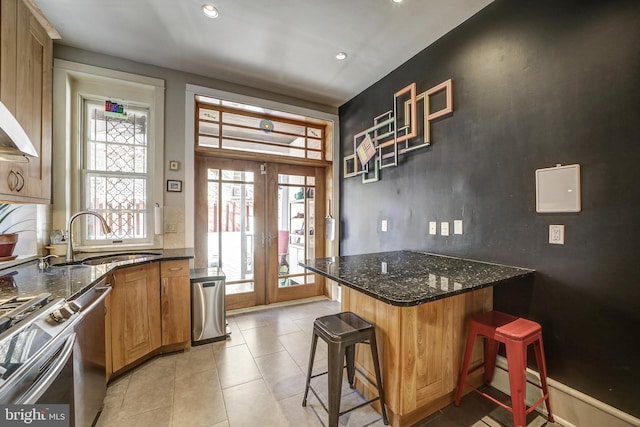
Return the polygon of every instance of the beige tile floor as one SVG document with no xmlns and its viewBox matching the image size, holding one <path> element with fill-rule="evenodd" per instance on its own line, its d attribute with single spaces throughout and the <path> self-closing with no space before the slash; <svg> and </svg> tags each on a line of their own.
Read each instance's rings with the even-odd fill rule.
<svg viewBox="0 0 640 427">
<path fill-rule="evenodd" d="M 316 317 L 339 312 L 339 303 L 323 300 L 228 315 L 231 337 L 225 341 L 193 347 L 188 351 L 157 357 L 111 382 L 107 390 L 103 411 L 97 423 L 97 427 L 181 427 L 326 426 L 328 416 L 316 398 L 310 392 L 307 408 L 301 407 L 313 322 Z M 508 425 L 510 417 L 507 411 L 483 399 L 469 395 L 464 398 L 460 408 L 448 407 L 417 424 L 428 427 L 464 426 L 482 427 Z M 368 406 L 341 416 L 340 425 L 348 427 L 364 426 L 371 427 L 384 425 L 379 414 Z M 351 390 L 345 382 L 343 389 L 342 410 L 362 402 L 363 398 L 358 392 Z M 326 370 L 326 346 L 320 339 L 314 365 L 314 373 Z M 313 380 L 314 387 L 326 401 L 326 375 Z M 546 420 L 533 413 L 529 426 L 544 426 Z"/>
</svg>

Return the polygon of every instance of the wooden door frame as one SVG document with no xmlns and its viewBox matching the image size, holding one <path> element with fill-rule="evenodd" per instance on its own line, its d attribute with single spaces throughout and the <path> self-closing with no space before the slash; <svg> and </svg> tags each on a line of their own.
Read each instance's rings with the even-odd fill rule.
<svg viewBox="0 0 640 427">
<path fill-rule="evenodd" d="M 315 180 L 315 226 L 314 233 L 316 237 L 315 242 L 315 257 L 323 257 L 325 253 L 324 224 L 324 219 L 326 212 L 326 181 L 325 177 L 326 168 L 322 167 L 304 166 L 279 163 L 267 163 L 267 183 L 266 187 L 267 195 L 267 212 L 278 213 L 278 174 L 298 175 L 311 173 Z M 268 215 L 267 233 L 274 237 L 274 243 L 267 248 L 267 269 L 266 274 L 267 304 L 292 300 L 320 295 L 324 295 L 324 280 L 322 276 L 316 275 L 314 284 L 310 286 L 296 286 L 284 288 L 278 288 L 278 244 L 277 239 L 278 233 L 277 214 Z"/>
<path fill-rule="evenodd" d="M 265 180 L 260 172 L 260 166 L 263 162 L 229 159 L 195 155 L 195 187 L 194 194 L 196 200 L 207 200 L 207 186 L 202 184 L 208 183 L 207 172 L 209 168 L 254 171 L 254 203 L 256 207 L 265 205 Z M 264 213 L 259 213 L 259 209 L 255 209 L 256 220 L 255 224 L 254 257 L 253 261 L 254 267 L 254 293 L 226 295 L 226 306 L 227 310 L 249 307 L 266 303 L 266 291 L 265 276 L 266 255 L 264 250 L 257 250 L 261 243 L 257 236 L 266 235 Z M 194 210 L 194 228 L 195 232 L 194 247 L 195 256 L 194 267 L 207 267 L 207 260 L 204 254 L 208 254 L 207 224 L 207 203 L 196 203 Z"/>
</svg>

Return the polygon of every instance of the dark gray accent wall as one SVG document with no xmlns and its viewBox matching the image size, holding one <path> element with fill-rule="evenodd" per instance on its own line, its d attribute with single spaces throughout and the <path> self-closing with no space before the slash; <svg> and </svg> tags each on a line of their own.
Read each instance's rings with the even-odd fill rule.
<svg viewBox="0 0 640 427">
<path fill-rule="evenodd" d="M 401 157 L 400 166 L 381 170 L 381 181 L 363 185 L 359 177 L 341 180 L 341 255 L 402 249 L 415 249 L 536 269 L 537 275 L 533 287 L 496 287 L 494 308 L 539 321 L 543 327 L 549 373 L 552 378 L 639 418 L 640 412 L 640 228 L 640 1 L 516 1 L 498 0 L 404 64 L 339 109 L 342 154 L 352 152 L 353 135 L 371 126 L 373 117 L 393 108 L 393 93 L 415 80 L 419 93 L 447 79 L 453 78 L 454 114 L 431 125 L 433 146 Z M 535 170 L 557 164 L 581 164 L 582 212 L 572 214 L 538 214 L 535 210 Z M 451 221 L 451 229 L 455 218 L 464 220 L 464 235 L 429 236 L 428 221 Z M 565 246 L 548 244 L 548 225 L 565 224 Z M 380 232 L 380 219 L 389 220 L 389 233 Z"/>
</svg>

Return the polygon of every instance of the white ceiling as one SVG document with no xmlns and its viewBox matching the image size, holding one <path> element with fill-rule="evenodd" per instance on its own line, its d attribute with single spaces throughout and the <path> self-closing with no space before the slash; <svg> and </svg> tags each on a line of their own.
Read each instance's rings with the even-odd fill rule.
<svg viewBox="0 0 640 427">
<path fill-rule="evenodd" d="M 36 4 L 61 35 L 61 44 L 258 88 L 334 107 L 346 102 L 489 4 L 493 0 L 405 0 L 399 4 L 386 0 L 36 0 Z M 217 19 L 206 18 L 201 11 L 201 5 L 206 2 L 213 3 L 221 12 Z M 344 61 L 337 61 L 334 54 L 343 50 L 350 56 Z"/>
</svg>

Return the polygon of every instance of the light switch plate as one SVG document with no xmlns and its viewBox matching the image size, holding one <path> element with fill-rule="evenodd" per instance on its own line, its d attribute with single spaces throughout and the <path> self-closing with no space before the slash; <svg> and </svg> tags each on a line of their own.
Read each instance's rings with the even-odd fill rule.
<svg viewBox="0 0 640 427">
<path fill-rule="evenodd" d="M 454 234 L 458 235 L 462 235 L 463 233 L 463 221 L 461 220 L 454 220 Z"/>
<path fill-rule="evenodd" d="M 381 223 L 381 231 L 383 232 L 387 232 L 388 230 L 388 225 L 387 220 L 382 220 Z"/>
<path fill-rule="evenodd" d="M 449 234 L 449 222 L 441 222 L 441 235 L 444 236 L 448 236 Z"/>
<path fill-rule="evenodd" d="M 437 235 L 437 222 L 433 221 L 430 221 L 429 224 L 429 234 L 432 235 Z"/>
<path fill-rule="evenodd" d="M 564 225 L 549 225 L 549 242 L 550 244 L 554 244 L 563 245 L 564 243 Z"/>
</svg>

